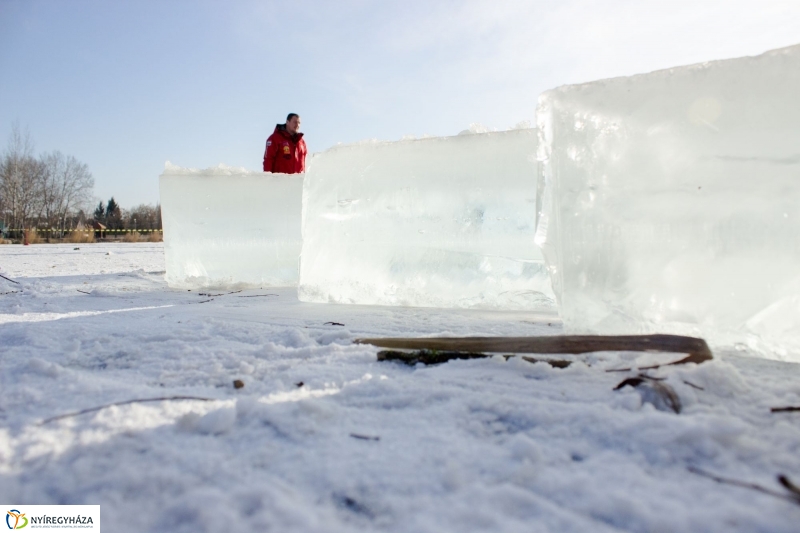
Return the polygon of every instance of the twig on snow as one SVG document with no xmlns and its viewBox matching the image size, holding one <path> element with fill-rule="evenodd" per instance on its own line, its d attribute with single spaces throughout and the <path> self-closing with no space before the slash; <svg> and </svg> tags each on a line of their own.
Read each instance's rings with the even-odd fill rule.
<svg viewBox="0 0 800 533">
<path fill-rule="evenodd" d="M 214 300 L 212 299 L 214 298 L 211 298 L 209 299 L 197 302 L 199 304 L 206 303 Z"/>
<path fill-rule="evenodd" d="M 800 490 L 790 482 L 786 476 L 780 474 L 778 477 L 779 482 L 789 491 L 789 494 L 784 493 L 773 490 L 754 483 L 745 482 L 733 479 L 723 477 L 712 474 L 693 466 L 690 466 L 686 468 L 691 472 L 713 480 L 719 483 L 750 489 L 795 503 L 800 505 Z"/>
<path fill-rule="evenodd" d="M 692 383 L 685 380 L 683 380 L 683 383 L 689 386 L 698 390 L 704 391 L 705 390 L 704 387 L 702 387 Z"/>
<path fill-rule="evenodd" d="M 792 493 L 797 497 L 800 498 L 800 488 L 789 480 L 787 476 L 783 475 L 779 475 L 778 478 L 779 483 Z"/>
<path fill-rule="evenodd" d="M 16 284 L 20 284 L 20 282 L 13 280 L 5 276 L 1 275 L 0 274 L 0 278 L 2 278 L 8 281 Z"/>
<path fill-rule="evenodd" d="M 92 293 L 89 292 L 76 289 L 77 291 L 78 292 L 89 295 Z"/>
<path fill-rule="evenodd" d="M 262 297 L 275 296 L 279 296 L 276 294 L 262 294 L 258 295 L 247 295 L 237 296 L 241 298 L 243 297 L 245 298 L 256 297 Z"/>
<path fill-rule="evenodd" d="M 379 441 L 380 440 L 380 436 L 371 436 L 353 433 L 350 433 L 350 437 L 361 440 L 375 441 Z"/>
<path fill-rule="evenodd" d="M 165 401 L 185 400 L 206 401 L 214 401 L 214 399 L 210 398 L 191 396 L 172 396 L 170 397 L 164 397 L 141 399 L 137 399 L 122 401 L 82 410 L 52 417 L 41 421 L 39 425 L 43 425 L 54 421 L 62 419 L 99 411 L 106 408 L 114 406 L 118 406 L 136 403 L 156 402 Z"/>
<path fill-rule="evenodd" d="M 332 322 L 330 320 L 329 322 L 325 322 L 323 325 L 343 326 L 345 326 L 345 324 L 336 322 Z"/>
<path fill-rule="evenodd" d="M 769 410 L 774 413 L 779 412 L 800 412 L 800 406 L 789 406 L 785 407 L 774 407 Z"/>
<path fill-rule="evenodd" d="M 198 293 L 199 296 L 201 296 L 216 297 L 225 295 L 236 294 L 242 292 L 242 290 L 238 290 L 240 291 L 235 291 L 227 293 L 214 294 L 206 293 Z"/>
<path fill-rule="evenodd" d="M 639 390 L 643 401 L 651 404 L 658 409 L 664 411 L 668 409 L 679 415 L 682 410 L 682 404 L 679 397 L 671 386 L 663 382 L 666 378 L 656 378 L 641 374 L 639 376 L 628 378 L 618 384 L 613 390 L 620 390 L 626 386 L 630 386 Z"/>
<path fill-rule="evenodd" d="M 9 292 L 0 293 L 0 295 L 4 295 L 17 293 L 21 293 L 23 291 L 7 291 Z"/>
</svg>

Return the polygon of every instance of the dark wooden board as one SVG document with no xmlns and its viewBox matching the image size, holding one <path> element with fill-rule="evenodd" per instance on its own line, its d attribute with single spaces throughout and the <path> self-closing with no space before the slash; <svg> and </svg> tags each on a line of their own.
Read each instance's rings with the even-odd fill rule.
<svg viewBox="0 0 800 533">
<path fill-rule="evenodd" d="M 602 351 L 628 351 L 682 353 L 688 354 L 685 358 L 667 364 L 701 363 L 713 359 L 712 354 L 705 340 L 700 338 L 662 334 L 651 335 L 569 335 L 522 337 L 459 337 L 405 338 L 376 338 L 356 339 L 356 343 L 398 350 L 423 350 L 436 352 L 466 353 L 475 355 L 489 353 L 514 354 L 578 354 Z M 665 365 L 654 365 L 640 369 L 658 368 Z M 626 368 L 618 371 L 631 370 Z"/>
</svg>

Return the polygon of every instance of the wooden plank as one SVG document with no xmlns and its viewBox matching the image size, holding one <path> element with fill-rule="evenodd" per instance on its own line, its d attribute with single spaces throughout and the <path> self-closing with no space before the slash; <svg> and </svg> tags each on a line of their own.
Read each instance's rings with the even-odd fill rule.
<svg viewBox="0 0 800 533">
<path fill-rule="evenodd" d="M 491 354 L 453 351 L 446 351 L 416 350 L 410 351 L 384 350 L 378 352 L 377 357 L 378 361 L 398 361 L 413 366 L 420 362 L 427 365 L 444 363 L 454 359 L 463 360 L 485 358 L 491 357 Z M 526 356 L 521 357 L 527 361 L 532 363 L 541 362 L 547 363 L 556 368 L 566 368 L 573 362 L 559 359 L 537 358 Z M 507 360 L 512 355 L 504 355 Z"/>
<path fill-rule="evenodd" d="M 651 335 L 568 335 L 525 337 L 442 337 L 420 338 L 373 338 L 357 339 L 355 343 L 371 345 L 398 350 L 422 350 L 436 352 L 469 353 L 474 357 L 478 354 L 492 353 L 513 354 L 578 354 L 602 351 L 631 351 L 677 353 L 684 353 L 688 354 L 684 359 L 664 364 L 669 365 L 692 363 L 700 363 L 711 360 L 713 356 L 705 340 L 700 338 L 661 334 Z M 665 365 L 653 365 L 648 367 L 641 367 L 640 370 L 657 368 Z M 629 371 L 629 367 L 614 371 Z"/>
</svg>

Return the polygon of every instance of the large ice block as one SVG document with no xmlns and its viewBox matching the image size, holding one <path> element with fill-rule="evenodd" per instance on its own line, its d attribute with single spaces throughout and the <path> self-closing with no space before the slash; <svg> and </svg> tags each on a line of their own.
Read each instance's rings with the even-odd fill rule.
<svg viewBox="0 0 800 533">
<path fill-rule="evenodd" d="M 800 324 L 800 309 L 795 298 L 800 288 L 800 45 L 750 57 L 713 62 L 559 88 L 540 95 L 537 117 L 542 165 L 537 241 L 543 246 L 566 329 L 579 332 L 693 331 L 703 333 L 754 330 L 788 331 Z M 768 318 L 778 310 L 790 323 L 770 326 Z"/>
<path fill-rule="evenodd" d="M 390 305 L 516 309 L 535 309 L 554 305 L 553 296 L 541 253 L 534 243 L 536 186 L 536 130 L 525 130 L 395 142 L 375 142 L 335 147 L 313 158 L 306 176 L 303 198 L 303 244 L 299 290 L 301 301 Z"/>
<path fill-rule="evenodd" d="M 186 169 L 168 164 L 160 178 L 160 192 L 166 259 L 166 281 L 173 287 L 202 287 L 293 286 L 297 284 L 301 243 L 301 221 L 302 175 L 272 174 L 222 166 L 205 170 Z"/>
</svg>

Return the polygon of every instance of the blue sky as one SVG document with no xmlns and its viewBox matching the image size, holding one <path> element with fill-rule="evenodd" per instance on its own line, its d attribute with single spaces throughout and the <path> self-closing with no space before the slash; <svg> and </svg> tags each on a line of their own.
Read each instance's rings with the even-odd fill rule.
<svg viewBox="0 0 800 533">
<path fill-rule="evenodd" d="M 62 150 L 88 164 L 96 180 L 95 194 L 104 200 L 113 195 L 125 207 L 158 201 L 158 178 L 165 162 L 202 168 L 222 163 L 259 170 L 265 139 L 288 112 L 300 113 L 310 152 L 322 151 L 338 143 L 373 138 L 392 140 L 407 135 L 454 135 L 475 121 L 501 130 L 533 118 L 538 93 L 552 87 L 721 58 L 749 55 L 800 42 L 800 0 L 630 0 L 492 1 L 406 0 L 402 2 L 355 0 L 332 1 L 0 0 L 0 147 L 5 148 L 14 119 L 30 132 L 38 151 Z"/>
</svg>

